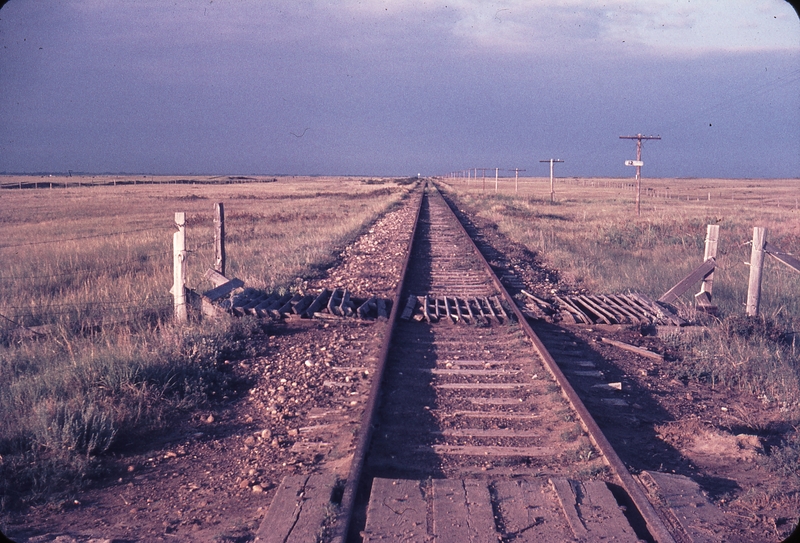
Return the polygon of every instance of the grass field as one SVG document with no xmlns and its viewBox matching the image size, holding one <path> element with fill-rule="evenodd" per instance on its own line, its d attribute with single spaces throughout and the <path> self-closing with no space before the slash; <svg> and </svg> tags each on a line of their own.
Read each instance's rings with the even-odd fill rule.
<svg viewBox="0 0 800 543">
<path fill-rule="evenodd" d="M 769 257 L 765 263 L 761 303 L 761 319 L 743 319 L 748 285 L 750 250 L 753 226 L 767 227 L 767 242 L 794 255 L 800 250 L 800 212 L 798 208 L 800 180 L 644 179 L 640 217 L 635 214 L 635 192 L 630 179 L 560 179 L 555 182 L 555 201 L 551 204 L 549 178 L 523 178 L 516 184 L 514 179 L 502 178 L 495 193 L 495 181 L 448 179 L 447 184 L 459 200 L 478 210 L 480 215 L 494 222 L 504 234 L 538 254 L 545 265 L 556 270 L 570 283 L 597 293 L 640 292 L 657 299 L 703 261 L 704 239 L 708 223 L 720 225 L 720 238 L 714 282 L 714 303 L 719 306 L 718 332 L 700 343 L 692 341 L 682 346 L 688 361 L 682 369 L 692 376 L 748 390 L 796 411 L 800 400 L 800 365 L 796 335 L 800 327 L 800 274 Z M 699 284 L 675 302 L 680 312 L 690 318 L 696 315 L 693 296 L 699 289 Z"/>
<path fill-rule="evenodd" d="M 180 328 L 172 326 L 172 239 L 175 212 L 186 212 L 188 286 L 201 291 L 212 287 L 201 276 L 213 263 L 213 207 L 218 201 L 225 204 L 227 275 L 244 280 L 247 286 L 269 290 L 289 289 L 325 268 L 363 228 L 402 199 L 412 185 L 386 180 L 347 178 L 268 178 L 223 185 L 214 179 L 149 179 L 147 184 L 120 177 L 76 185 L 75 178 L 49 178 L 36 189 L 29 178 L 5 178 L 0 185 L 28 189 L 0 189 L 0 501 L 13 502 L 15 497 L 45 495 L 52 489 L 84 475 L 91 467 L 91 458 L 143 432 L 160 426 L 173 413 L 198 406 L 233 386 L 216 365 L 258 331 L 256 324 L 195 324 Z"/>
</svg>

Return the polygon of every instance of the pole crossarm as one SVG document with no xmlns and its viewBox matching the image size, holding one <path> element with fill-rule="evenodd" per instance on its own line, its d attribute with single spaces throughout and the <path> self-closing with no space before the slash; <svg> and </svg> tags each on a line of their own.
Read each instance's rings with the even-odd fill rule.
<svg viewBox="0 0 800 543">
<path fill-rule="evenodd" d="M 636 174 L 636 213 L 638 217 L 640 214 L 641 174 L 641 168 L 642 164 L 641 157 L 642 140 L 660 140 L 661 136 L 646 136 L 639 133 L 634 136 L 620 136 L 619 139 L 632 139 L 637 141 Z"/>
</svg>

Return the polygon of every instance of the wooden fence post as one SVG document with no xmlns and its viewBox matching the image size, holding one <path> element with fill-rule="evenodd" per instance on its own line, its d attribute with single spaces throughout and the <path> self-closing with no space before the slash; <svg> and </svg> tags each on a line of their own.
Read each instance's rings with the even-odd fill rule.
<svg viewBox="0 0 800 543">
<path fill-rule="evenodd" d="M 762 274 L 764 258 L 764 249 L 766 241 L 766 228 L 760 227 L 754 227 L 751 254 L 750 269 L 746 311 L 747 316 L 757 316 L 759 311 L 761 288 Z"/>
<path fill-rule="evenodd" d="M 185 280 L 185 260 L 186 256 L 185 245 L 185 212 L 175 212 L 175 221 L 179 230 L 173 234 L 173 250 L 174 280 L 172 291 L 174 302 L 174 317 L 176 322 L 180 323 L 184 323 L 188 321 L 188 315 L 186 303 Z"/>
<path fill-rule="evenodd" d="M 716 258 L 718 245 L 719 233 L 719 225 L 707 225 L 707 232 L 705 240 L 704 262 L 711 258 Z M 695 295 L 700 304 L 702 298 L 705 302 L 710 303 L 713 287 L 713 283 L 714 271 L 704 278 L 702 282 L 700 292 Z"/>
<path fill-rule="evenodd" d="M 226 261 L 225 244 L 224 208 L 223 203 L 217 203 L 215 206 L 215 216 L 214 220 L 215 230 L 215 258 L 214 269 L 220 274 L 225 276 Z"/>
</svg>

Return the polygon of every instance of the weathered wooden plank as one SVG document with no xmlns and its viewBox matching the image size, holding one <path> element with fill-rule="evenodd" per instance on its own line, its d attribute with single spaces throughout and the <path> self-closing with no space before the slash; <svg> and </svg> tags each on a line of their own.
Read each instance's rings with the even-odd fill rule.
<svg viewBox="0 0 800 543">
<path fill-rule="evenodd" d="M 499 539 L 496 529 L 489 491 L 485 481 L 471 480 L 436 479 L 432 480 L 432 509 L 434 541 L 444 543 L 456 542 L 461 543 L 496 543 Z"/>
<path fill-rule="evenodd" d="M 521 370 L 511 370 L 471 369 L 453 369 L 423 368 L 419 368 L 419 371 L 436 375 L 456 375 L 479 376 L 513 375 L 521 373 Z"/>
<path fill-rule="evenodd" d="M 203 296 L 211 302 L 214 302 L 229 294 L 234 290 L 245 285 L 242 280 L 234 278 L 213 289 L 206 292 Z"/>
<path fill-rule="evenodd" d="M 314 301 L 315 296 L 310 294 L 309 295 L 305 295 L 302 299 L 292 306 L 292 312 L 295 314 L 302 315 Z"/>
<path fill-rule="evenodd" d="M 302 299 L 302 295 L 298 294 L 294 294 L 286 303 L 277 309 L 277 313 L 280 315 L 284 315 L 292 312 L 293 305 L 297 303 Z"/>
<path fill-rule="evenodd" d="M 569 480 L 561 478 L 552 478 L 551 482 L 570 526 L 576 538 L 591 541 L 611 540 L 623 543 L 638 543 L 639 539 L 625 517 L 621 509 L 605 483 L 601 481 L 590 481 L 582 482 Z"/>
<path fill-rule="evenodd" d="M 532 413 L 510 413 L 506 411 L 488 411 L 458 410 L 453 411 L 445 410 L 435 410 L 435 409 L 430 412 L 445 417 L 487 418 L 499 418 L 515 420 L 531 420 L 542 417 L 541 415 Z"/>
<path fill-rule="evenodd" d="M 475 437 L 473 438 L 510 437 L 526 438 L 535 437 L 542 437 L 542 432 L 533 430 L 519 430 L 504 428 L 483 429 L 477 428 L 454 428 L 450 429 L 445 429 L 429 432 L 434 435 L 439 435 L 451 437 Z"/>
<path fill-rule="evenodd" d="M 603 310 L 613 316 L 614 320 L 621 324 L 624 323 L 638 322 L 638 319 L 632 320 L 630 315 L 621 308 L 612 300 L 605 296 L 599 295 L 595 296 L 591 296 L 592 301 L 596 303 Z"/>
<path fill-rule="evenodd" d="M 214 285 L 215 288 L 220 286 L 226 283 L 230 280 L 221 273 L 214 269 L 210 267 L 205 273 L 203 277 Z"/>
<path fill-rule="evenodd" d="M 421 542 L 429 540 L 427 529 L 427 504 L 423 495 L 420 482 L 416 480 L 396 480 L 377 478 L 373 482 L 367 512 L 367 518 L 363 538 L 364 543 L 377 542 L 419 541 Z"/>
<path fill-rule="evenodd" d="M 254 294 L 248 301 L 241 306 L 242 310 L 248 313 L 254 313 L 253 309 L 265 300 L 269 298 L 269 295 L 266 293 L 260 292 Z"/>
<path fill-rule="evenodd" d="M 327 288 L 323 288 L 321 292 L 317 296 L 312 303 L 306 310 L 304 314 L 305 316 L 310 317 L 316 312 L 320 311 L 325 306 L 328 299 L 331 293 Z"/>
<path fill-rule="evenodd" d="M 766 242 L 765 243 L 764 248 L 765 252 L 772 256 L 795 271 L 800 272 L 800 260 L 799 260 L 791 254 L 782 251 Z"/>
<path fill-rule="evenodd" d="M 469 315 L 470 323 L 474 323 L 475 321 L 475 317 L 471 307 L 468 299 L 460 299 L 466 307 L 468 315 Z"/>
<path fill-rule="evenodd" d="M 657 304 L 642 294 L 632 293 L 626 297 L 635 301 L 640 305 L 650 311 L 656 316 L 657 320 L 664 321 L 677 326 L 683 325 L 686 321 L 677 316 L 677 314 L 666 306 L 657 305 Z"/>
<path fill-rule="evenodd" d="M 362 304 L 357 308 L 356 312 L 359 318 L 364 319 L 368 318 L 369 314 L 373 308 L 376 304 L 376 298 L 373 296 L 368 299 Z"/>
<path fill-rule="evenodd" d="M 451 312 L 449 301 L 447 296 L 443 297 L 444 302 L 444 306 L 448 322 L 454 322 L 452 321 L 458 322 L 460 319 L 454 316 Z"/>
<path fill-rule="evenodd" d="M 329 473 L 288 476 L 283 480 L 255 537 L 255 541 L 261 543 L 306 543 L 310 541 L 317 541 L 327 514 L 335 477 Z"/>
<path fill-rule="evenodd" d="M 612 295 L 601 296 L 609 304 L 628 317 L 633 324 L 640 324 L 644 322 L 650 322 L 647 318 L 642 316 L 639 312 L 626 303 L 619 297 Z"/>
<path fill-rule="evenodd" d="M 638 476 L 649 495 L 651 500 L 667 524 L 676 541 L 689 541 L 695 543 L 708 543 L 719 541 L 719 527 L 726 525 L 723 512 L 710 502 L 703 494 L 698 484 L 691 479 L 680 475 L 648 471 L 644 471 Z"/>
<path fill-rule="evenodd" d="M 592 299 L 586 296 L 577 296 L 572 300 L 574 304 L 580 303 L 587 309 L 597 315 L 600 320 L 607 324 L 617 324 L 617 320 L 611 314 L 604 310 Z"/>
<path fill-rule="evenodd" d="M 499 319 L 492 306 L 488 298 L 489 297 L 482 297 L 481 300 L 487 309 L 491 319 L 499 323 Z"/>
<path fill-rule="evenodd" d="M 494 482 L 493 487 L 501 524 L 506 531 L 502 534 L 505 540 L 521 543 L 562 543 L 573 539 L 573 534 L 550 486 L 543 480 L 510 480 Z"/>
<path fill-rule="evenodd" d="M 646 349 L 603 337 L 602 337 L 600 341 L 637 354 L 646 357 L 656 360 L 663 361 L 665 356 Z"/>
<path fill-rule="evenodd" d="M 496 398 L 474 397 L 466 397 L 465 400 L 470 402 L 476 405 L 520 405 L 524 402 L 522 398 Z"/>
<path fill-rule="evenodd" d="M 272 294 L 264 300 L 254 308 L 256 315 L 263 317 L 268 316 L 266 309 L 276 302 L 280 297 L 276 294 Z"/>
<path fill-rule="evenodd" d="M 532 300 L 543 309 L 547 309 L 552 311 L 552 304 L 532 294 L 523 288 L 520 292 Z"/>
<path fill-rule="evenodd" d="M 416 307 L 418 300 L 416 296 L 412 294 L 408 297 L 406 305 L 402 314 L 401 315 L 401 320 L 409 320 L 412 316 Z"/>
<path fill-rule="evenodd" d="M 387 302 L 383 298 L 377 300 L 376 305 L 377 316 L 379 320 L 384 320 L 388 319 L 388 315 Z"/>
<path fill-rule="evenodd" d="M 473 390 L 478 389 L 495 390 L 516 389 L 528 386 L 526 383 L 443 383 L 441 384 L 435 384 L 434 387 L 438 389 L 466 389 Z"/>
<path fill-rule="evenodd" d="M 463 316 L 461 310 L 459 300 L 457 297 L 453 297 L 455 298 L 452 298 L 455 311 L 455 313 L 454 317 L 456 321 L 456 322 L 460 322 L 463 320 Z"/>
<path fill-rule="evenodd" d="M 282 296 L 278 297 L 270 304 L 263 308 L 263 310 L 269 313 L 273 312 L 278 309 L 291 299 L 292 295 L 290 294 L 285 294 Z"/>
<path fill-rule="evenodd" d="M 508 314 L 503 307 L 501 302 L 498 296 L 495 296 L 490 299 L 495 303 L 495 304 L 498 310 L 498 313 L 506 320 L 510 320 L 510 318 Z"/>
<path fill-rule="evenodd" d="M 714 272 L 716 264 L 714 258 L 709 258 L 680 281 L 657 300 L 663 303 L 672 303 L 681 295 L 687 291 L 692 285 Z"/>
<path fill-rule="evenodd" d="M 519 446 L 515 447 L 489 446 L 465 446 L 441 444 L 437 444 L 430 446 L 436 454 L 449 455 L 475 456 L 490 457 L 548 457 L 558 455 L 561 451 L 552 448 L 544 447 L 523 447 Z"/>
<path fill-rule="evenodd" d="M 343 294 L 341 289 L 336 288 L 332 292 L 327 304 L 327 308 L 331 315 L 342 316 L 339 309 L 339 306 L 342 300 Z"/>
<path fill-rule="evenodd" d="M 432 318 L 429 311 L 429 298 L 426 294 L 420 301 L 423 309 L 423 314 L 425 319 L 428 323 L 432 323 Z"/>
<path fill-rule="evenodd" d="M 351 301 L 351 294 L 349 290 L 345 289 L 342 295 L 341 301 L 338 307 L 339 313 L 343 316 L 352 316 L 354 313 L 354 305 Z"/>
<path fill-rule="evenodd" d="M 586 324 L 592 324 L 592 321 L 584 314 L 582 310 L 575 306 L 567 299 L 562 298 L 556 295 L 555 298 L 558 303 L 570 314 L 573 316 L 576 321 Z"/>
</svg>

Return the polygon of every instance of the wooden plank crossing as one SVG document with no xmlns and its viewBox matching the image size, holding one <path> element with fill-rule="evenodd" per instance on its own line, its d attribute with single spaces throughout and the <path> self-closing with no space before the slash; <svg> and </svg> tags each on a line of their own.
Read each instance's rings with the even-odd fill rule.
<svg viewBox="0 0 800 543">
<path fill-rule="evenodd" d="M 282 482 L 259 529 L 254 541 L 261 543 L 305 543 L 318 540 L 329 509 L 335 477 L 332 473 L 320 473 L 318 474 L 287 476 Z"/>
<path fill-rule="evenodd" d="M 239 316 L 251 315 L 256 317 L 276 320 L 302 318 L 354 318 L 366 320 L 386 320 L 391 309 L 391 300 L 369 296 L 365 298 L 354 297 L 348 289 L 337 288 L 332 290 L 324 288 L 319 293 L 286 293 L 282 295 L 244 287 L 243 281 L 234 278 L 229 280 L 217 272 L 209 270 L 205 277 L 216 286 L 202 295 L 194 293 L 190 298 L 198 300 L 203 316 L 214 317 L 224 314 Z"/>
<path fill-rule="evenodd" d="M 601 481 L 580 482 L 563 478 L 520 479 L 492 481 L 483 479 L 445 479 L 413 480 L 377 478 L 373 480 L 364 533 L 364 542 L 391 541 L 489 543 L 500 541 L 551 543 L 570 541 L 611 541 L 623 543 L 636 543 L 640 540 L 606 484 Z"/>
<path fill-rule="evenodd" d="M 668 306 L 654 302 L 639 294 L 629 295 L 583 295 L 556 297 L 556 306 L 560 312 L 563 321 L 567 323 L 592 325 L 601 324 L 655 324 L 679 326 L 685 323 Z"/>
<path fill-rule="evenodd" d="M 640 481 L 647 491 L 651 501 L 664 519 L 665 519 L 677 542 L 708 543 L 719 541 L 717 526 L 726 526 L 722 510 L 709 501 L 696 481 L 681 475 L 649 471 L 644 471 L 639 476 Z"/>
<path fill-rule="evenodd" d="M 457 293 L 453 295 L 410 295 L 406 303 L 401 319 L 419 322 L 456 324 L 497 323 L 506 323 L 512 320 L 510 313 L 506 310 L 498 296 L 464 296 Z"/>
</svg>

